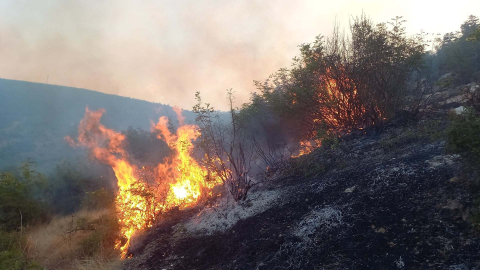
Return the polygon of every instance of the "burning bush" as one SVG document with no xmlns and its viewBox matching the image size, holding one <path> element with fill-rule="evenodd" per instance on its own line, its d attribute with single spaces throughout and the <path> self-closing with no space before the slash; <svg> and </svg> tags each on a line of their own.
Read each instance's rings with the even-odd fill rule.
<svg viewBox="0 0 480 270">
<path fill-rule="evenodd" d="M 292 70 L 281 69 L 263 83 L 255 82 L 261 94 L 252 99 L 252 103 L 244 108 L 255 107 L 264 104 L 277 115 L 284 131 L 293 139 L 301 143 L 301 154 L 309 153 L 309 149 L 320 146 L 319 134 L 327 132 L 339 135 L 371 127 L 381 130 L 386 119 L 392 118 L 397 111 L 404 109 L 417 110 L 419 102 L 408 103 L 410 101 L 417 101 L 430 89 L 424 80 L 420 80 L 425 45 L 422 34 L 412 38 L 407 36 L 400 17 L 395 18 L 391 23 L 374 25 L 368 18 L 362 16 L 353 20 L 349 36 L 342 35 L 336 26 L 331 37 L 327 38 L 319 36 L 313 44 L 302 44 L 299 57 L 295 58 Z M 250 121 L 255 121 L 255 115 Z"/>
<path fill-rule="evenodd" d="M 167 117 L 160 117 L 158 124 L 152 124 L 152 131 L 171 148 L 173 153 L 153 169 L 154 184 L 143 178 L 145 167 L 140 169 L 129 161 L 128 152 L 124 150 L 126 138 L 123 134 L 107 128 L 99 122 L 105 110 L 91 111 L 86 107 L 85 117 L 80 122 L 79 129 L 78 142 L 69 137 L 65 139 L 73 146 L 86 146 L 89 150 L 91 157 L 110 166 L 113 170 L 117 179 L 118 193 L 115 200 L 115 204 L 121 237 L 117 239 L 116 246 L 122 252 L 122 258 L 126 257 L 131 238 L 137 232 L 153 226 L 157 217 L 162 213 L 176 207 L 182 208 L 192 206 L 199 202 L 202 198 L 206 197 L 210 188 L 221 182 L 219 176 L 209 177 L 207 170 L 199 166 L 191 156 L 193 149 L 192 142 L 200 135 L 196 126 L 185 125 L 181 112 L 177 107 L 178 118 L 181 125 L 174 134 L 168 129 L 168 121 Z"/>
</svg>

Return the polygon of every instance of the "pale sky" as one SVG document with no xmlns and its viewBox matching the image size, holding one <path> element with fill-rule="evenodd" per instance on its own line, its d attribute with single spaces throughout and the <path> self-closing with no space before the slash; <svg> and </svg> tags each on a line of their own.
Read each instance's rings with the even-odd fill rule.
<svg viewBox="0 0 480 270">
<path fill-rule="evenodd" d="M 237 95 L 237 105 L 248 101 L 250 93 L 254 91 L 253 80 L 263 80 L 280 68 L 290 66 L 292 58 L 298 54 L 298 45 L 313 41 L 318 34 L 329 35 L 335 21 L 343 28 L 348 28 L 350 18 L 364 13 L 372 18 L 374 22 L 384 22 L 398 15 L 407 20 L 406 26 L 409 33 L 413 34 L 423 30 L 430 33 L 444 33 L 458 30 L 461 24 L 471 15 L 480 15 L 480 0 L 433 1 L 427 0 L 380 1 L 370 0 L 349 1 L 345 0 L 267 1 L 213 0 L 168 1 L 100 0 L 83 1 L 61 0 L 0 0 L 0 78 L 40 82 L 53 84 L 83 88 L 191 109 L 195 102 L 193 93 L 200 91 L 205 101 L 220 109 L 226 109 L 225 89 L 233 88 Z"/>
</svg>

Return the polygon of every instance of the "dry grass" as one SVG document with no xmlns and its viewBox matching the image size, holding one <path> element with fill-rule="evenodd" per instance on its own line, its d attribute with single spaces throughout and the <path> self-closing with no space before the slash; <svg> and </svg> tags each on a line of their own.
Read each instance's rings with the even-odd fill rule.
<svg viewBox="0 0 480 270">
<path fill-rule="evenodd" d="M 27 245 L 25 252 L 27 257 L 48 269 L 118 269 L 120 265 L 119 256 L 113 247 L 109 248 L 100 247 L 99 251 L 92 255 L 86 254 L 85 249 L 81 247 L 85 240 L 93 234 L 96 228 L 91 228 L 91 230 L 78 229 L 78 224 L 83 220 L 91 221 L 100 219 L 104 216 L 109 214 L 108 210 L 85 211 L 84 210 L 69 216 L 55 217 L 49 224 L 45 224 L 30 228 L 26 232 Z"/>
</svg>

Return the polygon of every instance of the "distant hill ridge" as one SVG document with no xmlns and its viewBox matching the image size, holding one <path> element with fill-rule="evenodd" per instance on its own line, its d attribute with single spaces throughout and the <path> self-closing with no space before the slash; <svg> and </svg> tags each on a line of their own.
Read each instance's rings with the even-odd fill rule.
<svg viewBox="0 0 480 270">
<path fill-rule="evenodd" d="M 57 164 L 60 160 L 77 155 L 71 147 L 67 145 L 63 138 L 68 135 L 76 135 L 78 125 L 83 116 L 87 106 L 92 110 L 103 108 L 107 111 L 102 118 L 102 123 L 108 127 L 119 131 L 126 130 L 129 126 L 150 130 L 150 120 L 157 121 L 160 116 L 168 116 L 176 124 L 175 114 L 171 106 L 162 104 L 113 95 L 85 89 L 4 79 L 0 79 L 0 170 L 17 166 L 28 157 L 38 163 L 38 168 L 42 171 L 47 171 Z M 195 115 L 190 111 L 184 111 L 187 122 L 193 122 Z"/>
</svg>

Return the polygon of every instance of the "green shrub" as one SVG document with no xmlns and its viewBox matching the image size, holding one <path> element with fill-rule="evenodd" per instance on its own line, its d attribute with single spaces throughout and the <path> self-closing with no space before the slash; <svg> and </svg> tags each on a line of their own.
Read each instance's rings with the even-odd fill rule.
<svg viewBox="0 0 480 270">
<path fill-rule="evenodd" d="M 25 240 L 21 233 L 16 231 L 10 232 L 0 231 L 0 269 L 10 270 L 31 269 L 44 269 L 37 264 L 37 263 L 27 260 L 21 248 L 25 246 Z"/>
<path fill-rule="evenodd" d="M 447 132 L 448 138 L 448 149 L 452 152 L 461 154 L 467 162 L 463 166 L 463 174 L 467 175 L 472 181 L 471 191 L 477 198 L 474 203 L 474 207 L 470 217 L 471 221 L 477 229 L 480 229 L 480 180 L 478 176 L 479 175 L 480 161 L 480 115 L 477 114 L 473 108 L 468 108 L 462 115 L 451 114 L 451 124 Z"/>
<path fill-rule="evenodd" d="M 19 244 L 19 240 L 18 233 L 14 232 L 8 232 L 1 230 L 0 231 L 0 252 L 7 251 L 12 249 L 17 245 Z"/>
<path fill-rule="evenodd" d="M 451 120 L 451 124 L 447 132 L 448 138 L 448 149 L 453 152 L 462 154 L 469 162 L 480 165 L 480 116 L 471 108 L 467 108 L 466 112 L 460 115 L 452 115 Z"/>
<path fill-rule="evenodd" d="M 0 268 L 3 269 L 22 269 L 25 264 L 25 260 L 24 256 L 21 251 L 17 250 L 6 250 L 0 252 Z"/>
<path fill-rule="evenodd" d="M 325 149 L 334 149 L 338 147 L 339 145 L 339 137 L 337 133 L 324 128 L 320 128 L 322 129 L 318 129 L 316 135 L 316 139 L 319 139 L 321 142 L 321 146 Z"/>
<path fill-rule="evenodd" d="M 34 199 L 32 182 L 28 181 L 20 181 L 10 173 L 0 174 L 0 229 L 8 231 L 15 230 L 21 227 L 46 218 L 46 212 L 41 202 Z"/>
</svg>

